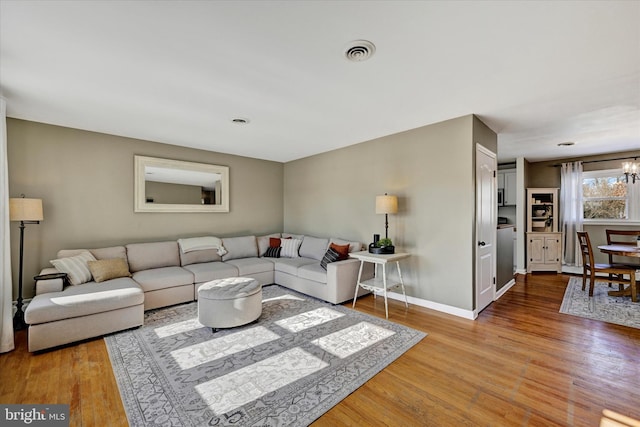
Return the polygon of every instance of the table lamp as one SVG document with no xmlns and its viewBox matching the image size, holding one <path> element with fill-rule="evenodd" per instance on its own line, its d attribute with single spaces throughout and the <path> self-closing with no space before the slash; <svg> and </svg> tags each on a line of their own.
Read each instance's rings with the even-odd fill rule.
<svg viewBox="0 0 640 427">
<path fill-rule="evenodd" d="M 24 313 L 22 309 L 23 301 L 22 293 L 23 277 L 23 260 L 24 234 L 25 224 L 38 224 L 43 218 L 42 199 L 35 199 L 25 198 L 23 193 L 20 198 L 9 198 L 10 221 L 20 221 L 20 238 L 19 269 L 18 295 L 16 307 L 17 309 L 13 319 L 14 329 L 17 330 L 25 329 L 27 325 L 24 320 Z"/>
<path fill-rule="evenodd" d="M 391 196 L 386 193 L 381 196 L 376 196 L 376 214 L 385 214 L 385 238 L 388 238 L 388 214 L 394 214 L 398 212 L 397 196 Z"/>
</svg>

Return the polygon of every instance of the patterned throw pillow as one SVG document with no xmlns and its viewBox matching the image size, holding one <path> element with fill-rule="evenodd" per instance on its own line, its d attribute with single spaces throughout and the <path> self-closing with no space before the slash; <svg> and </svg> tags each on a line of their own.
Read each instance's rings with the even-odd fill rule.
<svg viewBox="0 0 640 427">
<path fill-rule="evenodd" d="M 280 258 L 281 249 L 283 249 L 279 246 L 277 247 L 268 247 L 263 256 L 265 257 Z"/>
<path fill-rule="evenodd" d="M 88 251 L 84 251 L 77 255 L 69 257 L 52 260 L 50 262 L 59 272 L 67 274 L 69 282 L 73 285 L 79 285 L 91 281 L 92 276 L 87 263 L 90 261 L 96 261 L 95 257 Z"/>
<path fill-rule="evenodd" d="M 112 279 L 123 277 L 131 277 L 127 261 L 122 258 L 114 258 L 112 259 L 106 259 L 94 261 L 88 261 L 88 267 L 94 279 L 94 281 L 98 283 Z"/>
<path fill-rule="evenodd" d="M 302 240 L 296 239 L 289 239 L 285 238 L 281 240 L 281 256 L 289 258 L 296 258 L 300 256 L 298 251 Z"/>
<path fill-rule="evenodd" d="M 340 260 L 340 254 L 335 250 L 331 247 L 326 251 L 326 252 L 320 264 L 323 269 L 326 270 L 327 268 L 327 264 L 330 263 Z"/>
</svg>

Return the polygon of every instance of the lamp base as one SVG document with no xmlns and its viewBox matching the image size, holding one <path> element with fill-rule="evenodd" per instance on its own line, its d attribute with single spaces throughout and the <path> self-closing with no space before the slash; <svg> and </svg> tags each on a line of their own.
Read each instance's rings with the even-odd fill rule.
<svg viewBox="0 0 640 427">
<path fill-rule="evenodd" d="M 14 330 L 23 330 L 27 328 L 28 326 L 25 321 L 24 318 L 24 314 L 22 310 L 18 310 L 15 314 L 13 318 L 13 326 Z"/>
</svg>

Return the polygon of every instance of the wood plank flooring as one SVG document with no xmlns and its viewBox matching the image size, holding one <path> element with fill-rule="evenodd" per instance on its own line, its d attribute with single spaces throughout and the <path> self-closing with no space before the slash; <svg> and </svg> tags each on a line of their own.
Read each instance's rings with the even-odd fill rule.
<svg viewBox="0 0 640 427">
<path fill-rule="evenodd" d="M 517 284 L 500 299 L 486 308 L 474 322 L 412 305 L 407 310 L 401 302 L 390 301 L 390 320 L 427 332 L 428 336 L 368 382 L 316 421 L 315 426 L 598 426 L 604 408 L 640 420 L 640 330 L 564 315 L 558 312 L 566 284 L 570 276 L 550 274 L 518 276 Z M 103 339 L 96 339 L 35 355 L 27 352 L 26 332 L 17 333 L 17 350 L 0 356 L 0 403 L 70 403 L 72 426 L 126 426 L 126 418 Z M 384 300 L 367 296 L 358 301 L 356 309 L 384 318 Z"/>
</svg>

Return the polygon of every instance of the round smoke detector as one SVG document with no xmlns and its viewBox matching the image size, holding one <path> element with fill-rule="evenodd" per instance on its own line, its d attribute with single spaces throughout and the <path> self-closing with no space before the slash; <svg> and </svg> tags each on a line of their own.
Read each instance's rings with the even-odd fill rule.
<svg viewBox="0 0 640 427">
<path fill-rule="evenodd" d="M 347 47 L 345 53 L 345 57 L 349 60 L 355 62 L 359 62 L 367 60 L 374 54 L 376 49 L 374 44 L 372 42 L 365 40 L 357 40 L 350 43 Z"/>
</svg>

